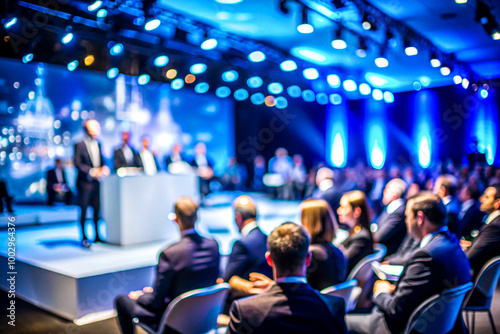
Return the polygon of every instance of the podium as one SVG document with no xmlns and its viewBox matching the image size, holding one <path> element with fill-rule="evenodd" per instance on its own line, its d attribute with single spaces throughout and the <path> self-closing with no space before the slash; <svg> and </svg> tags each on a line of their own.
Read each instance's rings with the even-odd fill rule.
<svg viewBox="0 0 500 334">
<path fill-rule="evenodd" d="M 190 175 L 175 175 L 161 172 L 154 175 L 142 175 L 124 176 L 112 175 L 101 181 L 101 214 L 106 223 L 106 241 L 113 244 L 124 245 L 143 243 L 159 240 L 165 240 L 169 235 L 178 234 L 176 223 L 168 220 L 167 215 L 174 211 L 175 200 L 183 196 L 188 196 L 198 203 L 200 199 L 199 184 L 198 176 L 194 174 Z"/>
</svg>

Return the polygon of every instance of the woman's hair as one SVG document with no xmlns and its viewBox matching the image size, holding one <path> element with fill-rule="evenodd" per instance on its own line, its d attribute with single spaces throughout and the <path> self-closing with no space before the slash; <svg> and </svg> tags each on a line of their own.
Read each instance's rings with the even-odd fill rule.
<svg viewBox="0 0 500 334">
<path fill-rule="evenodd" d="M 338 224 L 331 208 L 327 202 L 323 200 L 305 200 L 300 204 L 301 214 L 301 223 L 307 230 L 311 236 L 311 244 L 314 244 L 333 241 Z"/>
<path fill-rule="evenodd" d="M 370 232 L 370 224 L 371 220 L 370 213 L 370 208 L 365 194 L 361 191 L 357 190 L 352 191 L 348 192 L 343 195 L 347 200 L 352 209 L 361 208 L 361 213 L 358 219 L 358 225 L 365 228 Z"/>
</svg>

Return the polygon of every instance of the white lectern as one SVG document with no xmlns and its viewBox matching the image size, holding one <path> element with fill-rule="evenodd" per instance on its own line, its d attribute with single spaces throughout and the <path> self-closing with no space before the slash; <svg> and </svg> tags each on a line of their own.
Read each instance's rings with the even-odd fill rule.
<svg viewBox="0 0 500 334">
<path fill-rule="evenodd" d="M 113 244 L 126 245 L 141 243 L 165 239 L 178 231 L 174 223 L 167 220 L 168 213 L 173 212 L 175 201 L 182 196 L 188 196 L 198 203 L 200 199 L 199 182 L 197 175 L 174 175 L 166 173 L 159 173 L 151 176 L 144 175 L 124 176 L 112 175 L 104 179 L 101 183 L 101 214 L 106 223 L 107 234 L 106 241 Z"/>
</svg>

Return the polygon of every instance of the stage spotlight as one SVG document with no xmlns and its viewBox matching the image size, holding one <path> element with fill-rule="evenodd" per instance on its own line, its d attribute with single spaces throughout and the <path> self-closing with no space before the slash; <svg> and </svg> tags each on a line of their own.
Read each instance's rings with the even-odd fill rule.
<svg viewBox="0 0 500 334">
<path fill-rule="evenodd" d="M 161 55 L 161 56 L 156 57 L 154 61 L 154 65 L 158 67 L 162 67 L 168 64 L 169 60 L 169 57 L 165 55 Z"/>
<path fill-rule="evenodd" d="M 174 79 L 177 75 L 177 70 L 173 69 L 169 69 L 166 73 L 166 77 L 169 79 Z"/>
<path fill-rule="evenodd" d="M 292 60 L 285 60 L 287 61 L 283 61 L 280 65 L 280 68 L 284 71 L 293 71 L 297 69 L 297 64 Z"/>
<path fill-rule="evenodd" d="M 388 66 L 389 64 L 388 60 L 385 57 L 381 56 L 377 58 L 376 57 L 375 62 L 376 66 L 380 68 L 384 68 Z"/>
<path fill-rule="evenodd" d="M 242 101 L 248 98 L 249 94 L 248 91 L 242 88 L 237 90 L 234 93 L 234 98 L 238 101 Z"/>
<path fill-rule="evenodd" d="M 340 87 L 341 83 L 340 77 L 338 75 L 334 74 L 331 74 L 327 76 L 327 81 L 329 85 L 333 88 L 337 88 Z"/>
<path fill-rule="evenodd" d="M 210 50 L 214 49 L 217 45 L 218 44 L 217 40 L 213 38 L 210 38 L 206 40 L 200 45 L 201 49 L 206 50 Z"/>
<path fill-rule="evenodd" d="M 9 19 L 4 23 L 4 28 L 7 29 L 11 28 L 13 26 L 17 23 L 18 20 L 17 17 L 13 17 Z"/>
<path fill-rule="evenodd" d="M 216 0 L 216 2 L 224 4 L 236 4 L 243 1 L 244 0 Z"/>
<path fill-rule="evenodd" d="M 386 91 L 385 93 L 384 91 L 383 98 L 384 96 L 384 101 L 387 103 L 393 103 L 394 101 L 394 96 L 392 92 Z"/>
<path fill-rule="evenodd" d="M 307 58 L 316 62 L 324 62 L 327 58 L 326 56 L 318 52 L 306 49 L 298 49 L 297 52 L 299 54 L 303 57 Z"/>
<path fill-rule="evenodd" d="M 335 93 L 330 95 L 330 100 L 331 104 L 336 105 L 338 105 L 342 103 L 342 96 L 338 94 Z"/>
<path fill-rule="evenodd" d="M 480 92 L 480 96 L 484 99 L 488 97 L 488 91 L 485 89 L 481 89 Z"/>
<path fill-rule="evenodd" d="M 75 60 L 67 64 L 67 68 L 69 71 L 73 71 L 77 68 L 79 64 L 78 60 Z"/>
<path fill-rule="evenodd" d="M 199 64 L 195 64 L 190 67 L 190 71 L 191 73 L 196 75 L 197 74 L 201 74 L 205 72 L 207 68 L 207 65 L 202 63 L 197 63 Z"/>
<path fill-rule="evenodd" d="M 495 40 L 500 40 L 500 33 L 499 31 L 495 31 L 492 35 L 492 38 Z"/>
<path fill-rule="evenodd" d="M 279 109 L 284 109 L 288 106 L 288 102 L 286 98 L 282 96 L 280 96 L 275 99 L 275 107 Z"/>
<path fill-rule="evenodd" d="M 300 33 L 305 34 L 309 34 L 313 32 L 314 31 L 314 27 L 308 22 L 308 10 L 306 9 L 304 9 L 302 13 L 302 19 L 301 24 L 297 26 L 297 29 Z"/>
<path fill-rule="evenodd" d="M 161 22 L 159 19 L 153 19 L 149 21 L 144 25 L 145 30 L 150 31 L 157 29 L 160 26 Z"/>
<path fill-rule="evenodd" d="M 188 84 L 189 84 L 193 83 L 196 79 L 196 76 L 192 74 L 187 74 L 185 77 L 184 81 Z"/>
<path fill-rule="evenodd" d="M 318 93 L 316 96 L 316 100 L 318 104 L 323 105 L 329 104 L 328 103 L 328 95 L 324 93 Z"/>
<path fill-rule="evenodd" d="M 260 105 L 264 103 L 265 98 L 263 94 L 261 93 L 256 93 L 251 96 L 251 102 L 256 105 Z"/>
<path fill-rule="evenodd" d="M 456 0 L 454 1 L 458 4 L 463 4 L 467 3 L 467 0 Z"/>
<path fill-rule="evenodd" d="M 253 62 L 261 62 L 265 60 L 266 58 L 265 54 L 263 52 L 259 51 L 254 51 L 248 55 L 248 59 Z"/>
<path fill-rule="evenodd" d="M 450 68 L 446 66 L 442 66 L 440 69 L 441 74 L 444 76 L 446 76 L 450 74 L 451 72 Z"/>
<path fill-rule="evenodd" d="M 302 92 L 302 97 L 305 102 L 311 102 L 315 101 L 315 94 L 312 90 L 308 89 L 307 89 Z"/>
<path fill-rule="evenodd" d="M 282 84 L 278 83 L 279 82 L 275 82 L 268 85 L 268 89 L 269 93 L 277 95 L 283 92 L 283 88 Z"/>
<path fill-rule="evenodd" d="M 222 80 L 224 80 L 226 82 L 232 82 L 238 79 L 239 75 L 235 70 L 229 70 L 231 71 L 227 71 L 222 74 Z"/>
<path fill-rule="evenodd" d="M 371 93 L 371 88 L 368 84 L 364 83 L 363 83 L 359 85 L 359 90 L 362 95 L 370 95 Z"/>
<path fill-rule="evenodd" d="M 299 86 L 295 85 L 294 85 L 287 87 L 287 93 L 288 93 L 290 97 L 296 98 L 300 97 L 302 92 Z"/>
<path fill-rule="evenodd" d="M 119 73 L 119 72 L 118 68 L 112 68 L 107 71 L 107 75 L 108 79 L 112 79 L 116 78 Z"/>
<path fill-rule="evenodd" d="M 263 81 L 260 77 L 256 76 L 252 77 L 250 77 L 247 81 L 247 85 L 251 88 L 258 88 L 262 86 L 263 82 Z"/>
<path fill-rule="evenodd" d="M 99 18 L 103 18 L 107 17 L 107 13 L 108 14 L 106 9 L 99 9 L 96 15 Z"/>
<path fill-rule="evenodd" d="M 119 43 L 117 43 L 113 45 L 110 50 L 110 54 L 113 56 L 118 55 L 122 53 L 124 48 L 123 44 Z"/>
<path fill-rule="evenodd" d="M 89 55 L 85 57 L 84 62 L 86 66 L 89 66 L 93 64 L 94 60 L 95 60 L 93 55 Z"/>
<path fill-rule="evenodd" d="M 137 81 L 139 85 L 146 85 L 150 80 L 150 76 L 147 74 L 143 74 L 139 76 Z"/>
<path fill-rule="evenodd" d="M 357 90 L 357 85 L 355 81 L 350 79 L 343 81 L 343 86 L 344 90 L 349 91 L 347 92 L 352 92 Z"/>
<path fill-rule="evenodd" d="M 364 13 L 363 15 L 362 22 L 362 26 L 364 30 L 370 30 L 372 27 L 372 23 L 370 22 L 368 13 Z"/>
<path fill-rule="evenodd" d="M 335 34 L 335 38 L 331 43 L 332 47 L 335 49 L 345 49 L 347 46 L 346 42 L 342 39 L 342 33 L 341 29 L 338 29 Z"/>
<path fill-rule="evenodd" d="M 435 68 L 439 67 L 441 66 L 441 62 L 437 56 L 438 55 L 433 54 L 431 57 L 430 62 L 431 66 Z"/>
<path fill-rule="evenodd" d="M 73 33 L 70 32 L 66 34 L 62 37 L 61 41 L 63 44 L 67 44 L 71 42 L 74 36 Z"/>
<path fill-rule="evenodd" d="M 22 58 L 22 62 L 24 63 L 27 63 L 33 60 L 33 55 L 34 54 L 30 53 L 26 55 Z"/>
<path fill-rule="evenodd" d="M 306 79 L 310 80 L 314 80 L 318 78 L 319 76 L 319 75 L 318 71 L 314 68 L 308 68 L 303 70 L 303 75 Z"/>
<path fill-rule="evenodd" d="M 87 6 L 87 10 L 91 12 L 95 11 L 101 7 L 103 3 L 102 1 L 95 1 L 95 2 Z"/>
<path fill-rule="evenodd" d="M 216 96 L 218 96 L 220 98 L 225 98 L 231 95 L 231 91 L 228 87 L 224 86 L 220 86 L 222 87 L 218 87 L 216 91 Z"/>
<path fill-rule="evenodd" d="M 201 82 L 203 83 L 198 83 L 195 87 L 195 92 L 199 94 L 201 94 L 206 93 L 209 89 L 209 84 L 205 82 Z"/>
<path fill-rule="evenodd" d="M 182 79 L 178 78 L 171 82 L 171 88 L 174 90 L 179 90 L 184 87 L 184 81 Z"/>
<path fill-rule="evenodd" d="M 265 97 L 265 104 L 267 107 L 271 107 L 275 106 L 276 103 L 275 100 L 274 96 L 268 95 L 270 96 Z"/>
<path fill-rule="evenodd" d="M 379 101 L 383 99 L 383 93 L 382 91 L 378 89 L 375 89 L 372 91 L 372 95 L 373 99 Z"/>
<path fill-rule="evenodd" d="M 455 75 L 453 78 L 454 83 L 456 84 L 460 84 L 462 81 L 462 77 L 459 75 Z"/>
<path fill-rule="evenodd" d="M 419 77 L 421 78 L 419 79 L 422 86 L 427 87 L 429 86 L 431 81 L 429 77 L 425 76 L 421 76 L 423 77 Z"/>
<path fill-rule="evenodd" d="M 462 83 L 462 87 L 465 89 L 467 89 L 469 85 L 469 80 L 467 78 L 463 78 Z"/>
<path fill-rule="evenodd" d="M 422 85 L 419 81 L 415 81 L 413 84 L 413 86 L 414 90 L 419 91 L 421 90 L 422 86 Z"/>
<path fill-rule="evenodd" d="M 412 46 L 409 46 L 405 48 L 405 52 L 407 56 L 413 56 L 418 54 L 418 49 L 416 47 Z"/>
</svg>

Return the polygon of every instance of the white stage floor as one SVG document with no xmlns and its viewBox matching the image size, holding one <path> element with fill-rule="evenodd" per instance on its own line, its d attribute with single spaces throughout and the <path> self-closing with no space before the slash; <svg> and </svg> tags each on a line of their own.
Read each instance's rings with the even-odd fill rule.
<svg viewBox="0 0 500 334">
<path fill-rule="evenodd" d="M 154 277 L 154 269 L 160 251 L 178 240 L 180 236 L 177 232 L 166 240 L 129 246 L 119 246 L 107 244 L 94 244 L 89 250 L 80 246 L 80 236 L 78 223 L 74 221 L 79 210 L 75 207 L 16 206 L 16 262 L 17 276 L 16 291 L 19 296 L 39 306 L 66 318 L 76 319 L 91 313 L 112 309 L 113 298 L 117 295 L 152 284 Z M 236 193 L 212 195 L 208 200 L 208 206 L 201 208 L 196 228 L 200 234 L 218 240 L 221 255 L 226 256 L 230 253 L 233 242 L 239 237 L 231 205 Z M 256 195 L 260 227 L 267 235 L 273 228 L 286 221 L 298 221 L 298 202 L 270 200 L 261 195 Z M 7 267 L 8 236 L 6 228 L 0 228 L 0 253 L 2 265 Z M 5 271 L 0 274 L 0 286 L 7 290 Z M 110 287 L 110 279 L 119 282 Z M 103 221 L 100 228 L 105 239 Z M 92 223 L 88 221 L 87 227 L 90 231 Z M 116 274 L 123 274 L 123 278 L 117 278 Z M 89 237 L 93 240 L 93 233 L 89 232 Z M 167 220 L 166 224 L 176 224 Z"/>
</svg>

